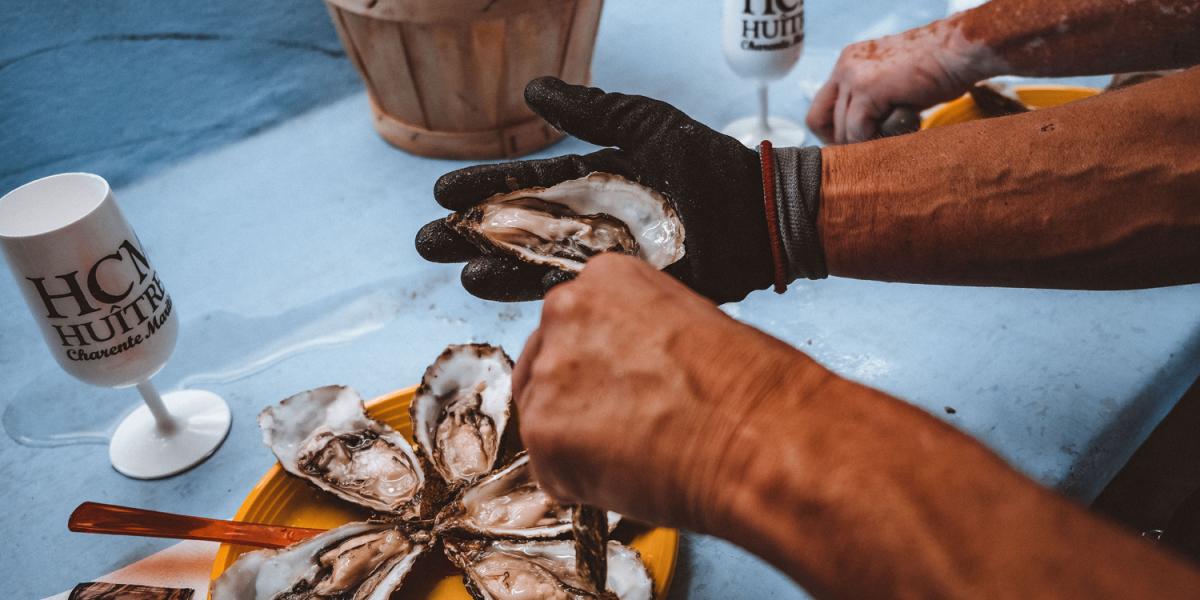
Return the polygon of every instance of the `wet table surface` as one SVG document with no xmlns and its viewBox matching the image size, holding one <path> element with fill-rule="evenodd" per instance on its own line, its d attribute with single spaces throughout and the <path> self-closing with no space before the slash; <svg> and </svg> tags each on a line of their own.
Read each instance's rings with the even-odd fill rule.
<svg viewBox="0 0 1200 600">
<path fill-rule="evenodd" d="M 263 406 L 298 391 L 331 383 L 352 384 L 368 397 L 412 384 L 445 344 L 489 340 L 517 353 L 538 319 L 539 303 L 499 304 L 476 300 L 459 289 L 456 267 L 424 263 L 411 248 L 419 225 L 444 213 L 429 197 L 436 176 L 463 163 L 413 157 L 388 147 L 371 129 L 366 99 L 318 4 L 264 3 L 280 10 L 270 17 L 224 1 L 198 9 L 181 2 L 163 2 L 171 11 L 126 14 L 64 3 L 21 9 L 0 51 L 0 124 L 16 143 L 0 149 L 1 192 L 49 171 L 94 170 L 114 178 L 118 200 L 162 274 L 183 323 L 178 349 L 156 381 L 164 389 L 207 388 L 225 396 L 235 415 L 230 437 L 211 460 L 185 474 L 153 483 L 126 479 L 110 469 L 103 443 L 107 430 L 138 402 L 132 390 L 93 389 L 71 379 L 53 364 L 11 280 L 0 279 L 0 392 L 6 435 L 0 436 L 5 560 L 0 565 L 11 598 L 39 598 L 113 570 L 169 545 L 169 541 L 70 534 L 65 519 L 79 501 L 92 500 L 227 518 L 274 459 L 260 442 L 253 418 Z M 977 437 L 1032 477 L 1083 501 L 1093 498 L 1200 371 L 1200 286 L 1113 293 L 933 287 L 834 279 L 795 285 L 783 296 L 759 292 L 726 311 L 794 344 L 839 373 L 898 395 Z M 650 10 L 626 0 L 611 0 L 605 10 L 594 65 L 594 80 L 604 87 L 662 97 L 715 127 L 752 109 L 753 90 L 726 70 L 718 48 L 719 3 L 666 2 Z M 945 15 L 945 2 L 916 2 L 902 12 L 887 2 L 812 3 L 808 15 L 809 43 L 799 68 L 774 87 L 778 112 L 798 119 L 844 43 L 900 30 Z M 672 597 L 804 597 L 789 579 L 728 543 L 686 534 Z M 570 139 L 539 155 L 589 151 L 589 146 Z"/>
</svg>

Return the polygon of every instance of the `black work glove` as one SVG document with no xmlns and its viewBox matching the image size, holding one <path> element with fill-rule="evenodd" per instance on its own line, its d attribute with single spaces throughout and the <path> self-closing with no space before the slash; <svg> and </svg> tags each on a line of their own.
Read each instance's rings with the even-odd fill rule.
<svg viewBox="0 0 1200 600">
<path fill-rule="evenodd" d="M 492 195 L 530 187 L 547 187 L 597 171 L 617 174 L 664 194 L 676 209 L 685 227 L 685 256 L 664 270 L 715 302 L 735 301 L 774 282 L 774 268 L 763 203 L 762 172 L 758 154 L 734 139 L 714 131 L 666 103 L 646 97 L 604 92 L 596 88 L 571 85 L 550 76 L 532 80 L 525 89 L 526 103 L 555 127 L 599 146 L 617 146 L 586 155 L 566 155 L 550 159 L 472 166 L 445 174 L 435 183 L 434 194 L 439 204 L 453 211 L 464 211 Z M 418 252 L 428 260 L 439 262 L 468 262 L 462 272 L 462 285 L 471 293 L 485 299 L 514 301 L 540 298 L 551 286 L 570 278 L 570 274 L 548 267 L 525 263 L 507 255 L 482 253 L 441 219 L 424 226 L 416 238 Z"/>
</svg>

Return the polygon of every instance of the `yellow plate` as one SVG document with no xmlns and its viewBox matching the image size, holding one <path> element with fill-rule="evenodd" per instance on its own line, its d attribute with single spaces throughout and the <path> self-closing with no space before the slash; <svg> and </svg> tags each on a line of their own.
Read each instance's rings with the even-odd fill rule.
<svg viewBox="0 0 1200 600">
<path fill-rule="evenodd" d="M 348 522 L 365 518 L 367 513 L 318 490 L 298 478 L 288 475 L 276 463 L 250 491 L 233 520 L 315 528 L 332 528 Z M 666 598 L 674 571 L 678 548 L 679 533 L 674 529 L 645 527 L 623 522 L 613 536 L 639 550 L 652 576 L 657 598 Z M 438 552 L 422 557 L 394 599 L 472 600 L 462 583 L 460 573 Z M 370 415 L 390 425 L 411 441 L 411 426 L 408 408 L 416 390 L 415 386 L 379 397 L 366 405 Z M 215 559 L 210 578 L 214 580 L 243 553 L 254 550 L 250 547 L 221 544 Z"/>
<path fill-rule="evenodd" d="M 1053 85 L 1031 85 L 1014 87 L 1015 93 L 1022 102 L 1033 108 L 1048 108 L 1100 94 L 1100 90 L 1088 87 Z M 969 94 L 934 108 L 922 123 L 922 129 L 956 124 L 983 118 Z"/>
</svg>

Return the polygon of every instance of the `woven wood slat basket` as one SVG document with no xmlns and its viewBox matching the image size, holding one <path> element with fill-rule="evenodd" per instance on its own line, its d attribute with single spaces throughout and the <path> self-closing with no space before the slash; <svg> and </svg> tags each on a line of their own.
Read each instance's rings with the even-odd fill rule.
<svg viewBox="0 0 1200 600">
<path fill-rule="evenodd" d="M 523 91 L 526 82 L 541 75 L 556 75 L 571 83 L 589 83 L 591 59 L 603 0 L 325 0 L 345 50 L 362 77 L 368 91 L 377 131 L 389 143 L 420 156 L 462 159 L 510 158 L 528 154 L 558 141 L 563 135 L 530 111 L 524 104 Z"/>
</svg>

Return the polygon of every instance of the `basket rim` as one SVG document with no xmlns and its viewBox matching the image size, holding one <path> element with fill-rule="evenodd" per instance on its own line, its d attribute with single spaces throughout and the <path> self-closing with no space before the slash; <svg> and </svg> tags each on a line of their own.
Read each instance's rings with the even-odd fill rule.
<svg viewBox="0 0 1200 600">
<path fill-rule="evenodd" d="M 548 5 L 559 4 L 573 5 L 582 0 L 324 0 L 328 6 L 378 20 L 412 23 L 434 23 L 467 22 L 500 18 L 513 14 L 545 9 Z"/>
</svg>

